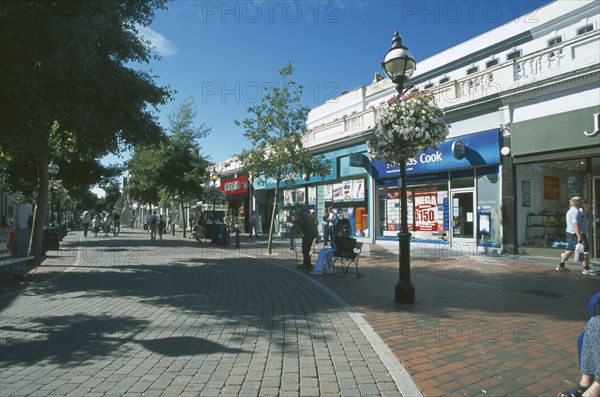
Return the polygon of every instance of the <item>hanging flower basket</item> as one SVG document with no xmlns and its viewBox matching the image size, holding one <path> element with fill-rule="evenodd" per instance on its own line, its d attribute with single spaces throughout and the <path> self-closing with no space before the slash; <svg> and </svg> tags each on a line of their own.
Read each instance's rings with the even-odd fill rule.
<svg viewBox="0 0 600 397">
<path fill-rule="evenodd" d="M 226 198 L 226 196 L 224 192 L 219 189 L 215 187 L 212 187 L 205 191 L 205 192 L 203 196 L 205 202 L 210 203 L 221 203 L 225 202 Z"/>
<path fill-rule="evenodd" d="M 448 125 L 445 121 L 443 112 L 436 104 L 432 95 L 420 93 L 410 93 L 406 95 L 396 96 L 388 101 L 389 106 L 384 112 L 377 123 L 372 137 L 368 144 L 370 155 L 396 167 L 402 162 L 415 157 L 419 151 L 423 151 L 436 146 L 445 140 L 448 134 Z"/>
</svg>

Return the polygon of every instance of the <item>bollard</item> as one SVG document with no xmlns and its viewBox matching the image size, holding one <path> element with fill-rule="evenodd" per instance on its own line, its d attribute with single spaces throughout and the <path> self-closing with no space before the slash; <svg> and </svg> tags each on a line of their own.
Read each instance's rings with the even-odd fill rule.
<svg viewBox="0 0 600 397">
<path fill-rule="evenodd" d="M 240 229 L 237 225 L 235 228 L 235 248 L 240 248 Z"/>
<path fill-rule="evenodd" d="M 171 227 L 172 231 L 172 236 L 175 236 L 175 226 L 173 223 Z"/>
</svg>

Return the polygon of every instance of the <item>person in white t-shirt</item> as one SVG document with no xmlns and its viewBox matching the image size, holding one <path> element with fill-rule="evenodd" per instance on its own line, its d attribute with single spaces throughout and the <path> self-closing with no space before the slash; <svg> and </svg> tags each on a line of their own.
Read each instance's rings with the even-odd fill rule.
<svg viewBox="0 0 600 397">
<path fill-rule="evenodd" d="M 556 268 L 557 271 L 569 271 L 565 264 L 574 252 L 577 244 L 583 244 L 584 250 L 583 268 L 582 273 L 588 275 L 596 275 L 595 271 L 589 267 L 589 243 L 587 237 L 588 225 L 587 215 L 582 208 L 583 201 L 581 197 L 576 196 L 570 199 L 570 208 L 566 215 L 566 224 L 567 246 L 566 250 L 561 255 L 561 260 L 559 264 Z"/>
</svg>

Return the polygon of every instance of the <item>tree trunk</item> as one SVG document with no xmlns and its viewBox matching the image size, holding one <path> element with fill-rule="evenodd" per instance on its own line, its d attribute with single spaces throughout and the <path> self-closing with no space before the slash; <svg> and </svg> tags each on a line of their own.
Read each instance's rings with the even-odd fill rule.
<svg viewBox="0 0 600 397">
<path fill-rule="evenodd" d="M 182 217 L 183 233 L 183 238 L 187 238 L 186 230 L 187 226 L 187 222 L 186 217 L 184 210 L 184 206 L 183 199 L 180 203 Z"/>
<path fill-rule="evenodd" d="M 48 197 L 49 180 L 48 167 L 48 161 L 47 156 L 43 155 L 38 159 L 37 165 L 38 179 L 38 192 L 36 202 L 28 252 L 28 256 L 34 256 L 34 263 L 36 266 L 41 264 L 44 253 L 42 251 L 42 241 L 44 230 Z"/>
<path fill-rule="evenodd" d="M 275 218 L 278 206 L 278 202 L 279 186 L 280 180 L 278 179 L 276 180 L 275 197 L 274 202 L 271 219 L 269 232 L 268 247 L 268 255 L 272 254 L 272 244 L 275 222 Z"/>
</svg>

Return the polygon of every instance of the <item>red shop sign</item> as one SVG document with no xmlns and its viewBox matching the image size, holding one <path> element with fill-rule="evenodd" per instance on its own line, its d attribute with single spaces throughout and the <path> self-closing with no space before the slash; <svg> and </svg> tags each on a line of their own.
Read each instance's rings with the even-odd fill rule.
<svg viewBox="0 0 600 397">
<path fill-rule="evenodd" d="M 243 193 L 247 193 L 249 187 L 248 176 L 242 176 L 237 178 L 226 180 L 221 183 L 220 188 L 226 195 L 231 195 Z"/>
</svg>

